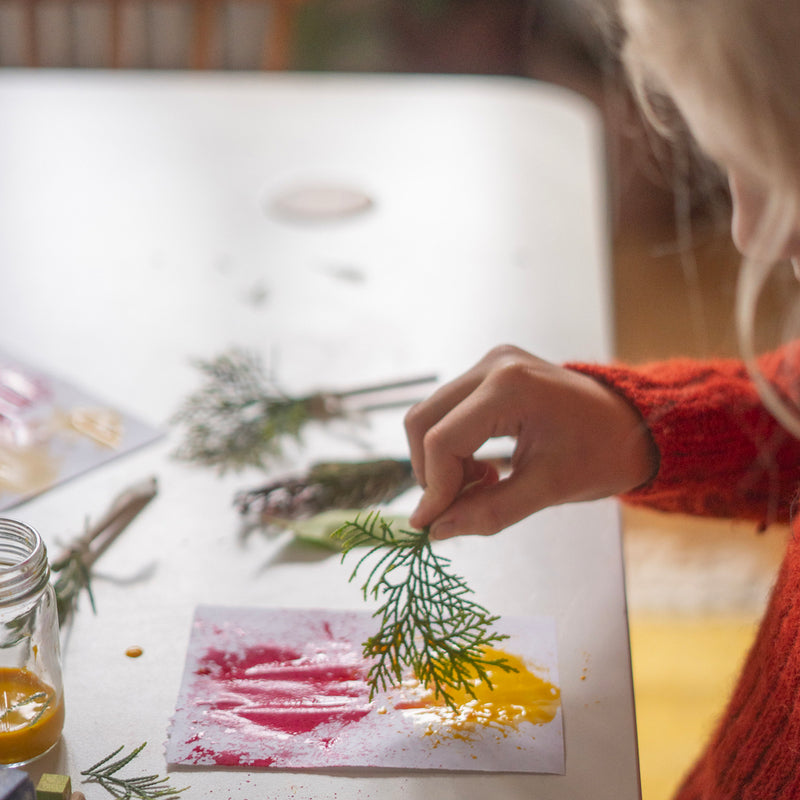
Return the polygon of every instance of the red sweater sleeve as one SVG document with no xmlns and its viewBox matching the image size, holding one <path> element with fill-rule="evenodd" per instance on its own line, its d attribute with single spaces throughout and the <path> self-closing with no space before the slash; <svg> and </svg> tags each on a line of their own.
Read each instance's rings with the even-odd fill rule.
<svg viewBox="0 0 800 800">
<path fill-rule="evenodd" d="M 651 482 L 621 497 L 627 502 L 666 511 L 706 516 L 756 519 L 762 525 L 789 519 L 800 478 L 800 442 L 781 426 L 765 408 L 742 361 L 730 359 L 704 361 L 677 359 L 637 367 L 572 364 L 567 366 L 590 375 L 622 394 L 637 408 L 650 431 L 660 456 L 658 471 Z M 787 371 L 787 361 L 794 350 L 785 349 L 762 357 L 760 367 L 766 377 L 785 391 L 787 375 L 798 376 L 796 365 Z"/>
</svg>

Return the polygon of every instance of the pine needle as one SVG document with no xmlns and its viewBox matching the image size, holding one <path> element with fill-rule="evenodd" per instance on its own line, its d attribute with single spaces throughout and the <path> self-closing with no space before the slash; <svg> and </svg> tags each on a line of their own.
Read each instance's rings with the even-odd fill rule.
<svg viewBox="0 0 800 800">
<path fill-rule="evenodd" d="M 373 561 L 362 591 L 365 598 L 372 597 L 384 601 L 373 616 L 379 619 L 379 631 L 363 643 L 363 653 L 372 663 L 367 678 L 372 696 L 402 682 L 409 667 L 417 679 L 449 707 L 456 708 L 455 692 L 462 691 L 475 698 L 474 683 L 476 678 L 492 686 L 488 673 L 492 667 L 511 672 L 516 671 L 504 658 L 492 659 L 485 656 L 486 648 L 509 637 L 492 630 L 498 618 L 469 597 L 473 593 L 464 580 L 450 571 L 450 560 L 435 553 L 431 547 L 428 531 L 396 530 L 375 511 L 342 526 L 334 535 L 342 540 L 343 559 L 355 548 L 370 548 L 358 560 L 350 576 L 351 582 L 366 563 Z"/>
<path fill-rule="evenodd" d="M 142 800 L 154 800 L 158 798 L 175 798 L 190 787 L 175 789 L 168 785 L 169 778 L 151 775 L 123 778 L 116 774 L 133 761 L 148 743 L 144 742 L 126 755 L 116 760 L 112 760 L 125 748 L 120 747 L 80 774 L 87 777 L 87 782 L 96 782 L 114 797 L 123 800 L 131 800 L 136 797 Z"/>
<path fill-rule="evenodd" d="M 178 459 L 204 466 L 215 467 L 221 474 L 230 468 L 236 471 L 249 467 L 265 469 L 270 462 L 281 457 L 288 442 L 302 443 L 301 436 L 308 423 L 352 418 L 370 411 L 409 405 L 413 400 L 405 395 L 406 390 L 434 381 L 436 376 L 428 375 L 357 387 L 342 391 L 316 391 L 300 396 L 291 396 L 281 390 L 267 372 L 257 355 L 238 348 L 234 348 L 211 360 L 195 360 L 195 365 L 206 379 L 199 389 L 187 397 L 172 418 L 172 423 L 184 426 L 184 438 L 174 454 Z"/>
<path fill-rule="evenodd" d="M 325 419 L 329 416 L 323 395 L 294 398 L 285 394 L 268 378 L 263 366 L 256 356 L 243 350 L 233 349 L 210 361 L 196 360 L 195 365 L 205 377 L 205 383 L 187 398 L 172 418 L 172 423 L 185 425 L 184 441 L 174 453 L 178 459 L 216 468 L 223 474 L 228 468 L 238 470 L 248 467 L 265 468 L 268 461 L 281 455 L 287 439 L 299 440 L 302 429 L 312 419 Z"/>
</svg>

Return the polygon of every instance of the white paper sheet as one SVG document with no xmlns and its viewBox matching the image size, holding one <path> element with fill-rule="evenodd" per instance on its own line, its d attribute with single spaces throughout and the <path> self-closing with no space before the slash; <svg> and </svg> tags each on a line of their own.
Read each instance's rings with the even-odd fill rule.
<svg viewBox="0 0 800 800">
<path fill-rule="evenodd" d="M 370 699 L 361 644 L 375 630 L 376 622 L 369 612 L 340 612 L 317 610 L 205 607 L 196 609 L 183 678 L 165 749 L 169 765 L 295 769 L 344 767 L 515 772 L 565 773 L 562 716 L 559 698 L 555 623 L 552 618 L 502 618 L 496 627 L 510 637 L 501 643 L 502 650 L 521 659 L 536 681 L 548 689 L 542 705 L 553 709 L 537 724 L 518 717 L 505 722 L 492 711 L 490 724 L 461 724 L 441 707 L 419 702 L 419 689 L 393 690 Z M 518 698 L 522 705 L 531 701 L 531 694 Z"/>
</svg>

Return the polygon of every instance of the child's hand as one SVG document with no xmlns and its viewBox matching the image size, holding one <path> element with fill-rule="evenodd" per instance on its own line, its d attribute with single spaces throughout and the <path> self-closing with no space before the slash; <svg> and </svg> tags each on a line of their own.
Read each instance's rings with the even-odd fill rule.
<svg viewBox="0 0 800 800">
<path fill-rule="evenodd" d="M 434 539 L 463 534 L 492 534 L 547 506 L 608 496 L 635 488 L 651 478 L 658 460 L 654 445 L 637 411 L 622 397 L 589 376 L 545 362 L 515 347 L 504 346 L 493 349 L 473 368 L 409 410 L 405 421 L 413 468 L 424 493 L 410 521 L 418 529 L 429 525 Z M 474 458 L 474 454 L 489 438 L 510 436 L 517 440 L 509 475 L 501 480 L 493 467 Z"/>
</svg>

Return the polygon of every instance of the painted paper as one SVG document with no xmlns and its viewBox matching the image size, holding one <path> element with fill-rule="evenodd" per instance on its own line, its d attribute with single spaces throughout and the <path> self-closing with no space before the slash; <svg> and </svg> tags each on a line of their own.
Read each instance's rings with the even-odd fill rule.
<svg viewBox="0 0 800 800">
<path fill-rule="evenodd" d="M 374 630 L 376 623 L 369 612 L 339 612 L 320 610 L 198 607 L 191 632 L 183 678 L 166 745 L 167 761 L 172 766 L 307 769 L 344 767 L 564 773 L 564 752 L 554 619 L 549 617 L 501 619 L 497 628 L 510 636 L 500 645 L 522 672 L 498 675 L 494 689 L 476 701 L 466 696 L 456 712 L 440 704 L 411 678 L 399 686 L 371 697 L 366 675 L 370 664 L 362 657 L 361 644 Z"/>
<path fill-rule="evenodd" d="M 158 438 L 161 432 L 130 415 L 104 402 L 93 394 L 55 376 L 0 351 L 0 510 L 9 508 L 62 482 Z"/>
</svg>

